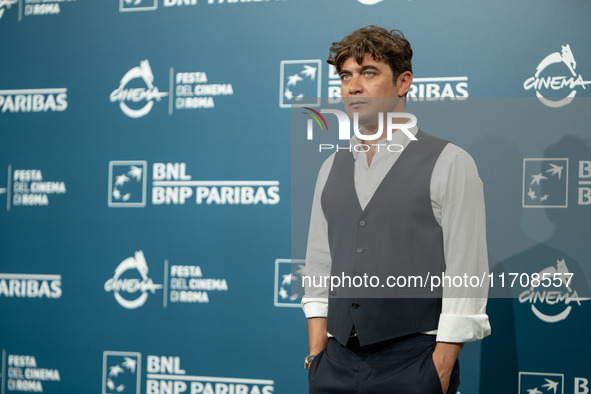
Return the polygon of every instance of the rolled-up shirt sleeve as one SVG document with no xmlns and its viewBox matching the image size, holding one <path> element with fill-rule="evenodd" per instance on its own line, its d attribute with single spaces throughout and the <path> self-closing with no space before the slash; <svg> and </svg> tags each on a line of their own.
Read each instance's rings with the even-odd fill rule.
<svg viewBox="0 0 591 394">
<path fill-rule="evenodd" d="M 442 308 L 437 331 L 437 341 L 446 342 L 467 342 L 479 340 L 491 334 L 491 329 L 486 309 L 488 290 L 488 260 L 486 240 L 486 227 L 483 185 L 478 173 L 475 162 L 469 154 L 453 144 L 448 144 L 438 159 L 432 175 L 431 190 L 433 208 L 435 216 L 442 228 L 446 266 L 445 275 L 451 277 L 475 278 L 467 286 L 465 280 L 462 286 L 444 286 L 443 291 Z"/>
<path fill-rule="evenodd" d="M 305 290 L 305 295 L 302 300 L 302 307 L 307 318 L 318 317 L 326 317 L 328 309 L 328 288 L 322 284 L 324 278 L 330 275 L 331 265 L 331 258 L 328 240 L 328 236 L 327 223 L 321 205 L 321 196 L 329 174 L 334 158 L 333 154 L 324 163 L 319 172 L 314 193 L 307 244 L 304 275 L 302 279 Z"/>
</svg>

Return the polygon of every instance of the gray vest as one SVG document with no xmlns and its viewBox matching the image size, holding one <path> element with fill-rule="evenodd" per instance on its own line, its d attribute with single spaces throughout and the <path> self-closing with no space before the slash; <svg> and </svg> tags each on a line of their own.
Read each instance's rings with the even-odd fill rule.
<svg viewBox="0 0 591 394">
<path fill-rule="evenodd" d="M 354 157 L 348 150 L 341 150 L 337 152 L 328 178 L 321 197 L 322 208 L 328 224 L 328 236 L 332 262 L 331 276 L 378 276 L 382 285 L 388 276 L 403 276 L 420 275 L 425 277 L 427 272 L 439 274 L 445 270 L 442 230 L 433 214 L 430 195 L 430 179 L 435 164 L 441 152 L 448 142 L 418 130 L 417 141 L 411 141 L 380 184 L 365 210 L 361 209 L 354 185 Z M 436 329 L 441 311 L 441 292 L 427 294 L 424 289 L 413 287 L 401 288 L 380 287 L 338 288 L 329 293 L 328 330 L 340 343 L 346 344 L 354 326 L 361 346 L 415 333 Z"/>
</svg>

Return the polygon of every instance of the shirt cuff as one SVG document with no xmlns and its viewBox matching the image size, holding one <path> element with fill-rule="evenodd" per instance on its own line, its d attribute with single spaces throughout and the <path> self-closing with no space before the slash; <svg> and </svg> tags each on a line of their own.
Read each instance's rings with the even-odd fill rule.
<svg viewBox="0 0 591 394">
<path fill-rule="evenodd" d="M 306 318 L 321 317 L 327 317 L 328 307 L 328 298 L 308 298 L 304 297 L 301 302 L 303 310 L 305 314 Z"/>
<path fill-rule="evenodd" d="M 442 313 L 440 316 L 436 341 L 441 342 L 463 343 L 480 340 L 491 334 L 491 328 L 487 314 L 469 315 L 448 314 Z"/>
</svg>

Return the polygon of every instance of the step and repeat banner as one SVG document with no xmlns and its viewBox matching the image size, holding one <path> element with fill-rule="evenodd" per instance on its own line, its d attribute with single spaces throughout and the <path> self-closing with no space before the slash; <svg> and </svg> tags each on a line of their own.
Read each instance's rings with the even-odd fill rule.
<svg viewBox="0 0 591 394">
<path fill-rule="evenodd" d="M 0 394 L 22 392 L 128 394 L 259 394 L 307 392 L 307 373 L 302 366 L 307 350 L 306 320 L 299 306 L 301 294 L 290 291 L 292 266 L 305 258 L 306 226 L 318 165 L 310 165 L 308 184 L 291 190 L 291 106 L 314 106 L 307 98 L 320 97 L 339 102 L 340 78 L 326 62 L 329 46 L 357 28 L 372 24 L 402 30 L 413 46 L 414 82 L 408 96 L 408 112 L 416 111 L 422 130 L 452 141 L 472 154 L 478 166 L 486 193 L 489 258 L 494 283 L 488 308 L 493 334 L 482 342 L 467 344 L 461 356 L 461 393 L 590 393 L 591 381 L 591 339 L 586 331 L 591 324 L 589 223 L 591 219 L 591 99 L 590 2 L 533 0 L 488 2 L 415 0 L 0 0 Z M 532 273 L 573 274 L 573 281 L 545 287 L 528 282 Z M 295 194 L 310 197 L 301 215 L 306 225 L 292 227 L 291 201 Z M 519 292 L 508 282 L 528 280 Z M 472 115 L 465 122 L 454 103 Z"/>
</svg>

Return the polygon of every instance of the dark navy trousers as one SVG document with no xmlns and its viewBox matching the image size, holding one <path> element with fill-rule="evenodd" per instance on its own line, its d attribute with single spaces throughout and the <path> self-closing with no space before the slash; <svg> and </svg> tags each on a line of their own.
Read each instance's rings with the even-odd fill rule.
<svg viewBox="0 0 591 394">
<path fill-rule="evenodd" d="M 333 338 L 330 338 L 327 347 L 313 359 L 309 372 L 309 394 L 442 394 L 441 384 L 433 361 L 432 356 L 436 343 L 434 335 L 416 334 L 410 336 L 382 342 L 366 346 L 360 346 L 356 337 L 351 337 L 346 347 Z M 456 360 L 450 380 L 450 387 L 447 393 L 455 393 L 459 385 L 459 364 Z"/>
</svg>

